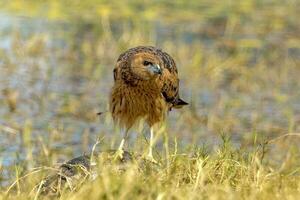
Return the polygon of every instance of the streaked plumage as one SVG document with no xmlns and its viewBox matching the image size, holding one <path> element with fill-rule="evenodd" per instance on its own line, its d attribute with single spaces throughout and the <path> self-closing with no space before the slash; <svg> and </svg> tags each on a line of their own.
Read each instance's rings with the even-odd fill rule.
<svg viewBox="0 0 300 200">
<path fill-rule="evenodd" d="M 167 112 L 173 108 L 178 108 L 188 104 L 179 98 L 179 83 L 177 67 L 174 61 L 170 55 L 158 48 L 150 46 L 139 46 L 128 50 L 120 55 L 114 69 L 114 85 L 111 92 L 110 101 L 110 108 L 114 121 L 119 125 L 123 127 L 127 130 L 131 128 L 135 123 L 144 118 L 150 127 L 164 120 Z"/>
</svg>

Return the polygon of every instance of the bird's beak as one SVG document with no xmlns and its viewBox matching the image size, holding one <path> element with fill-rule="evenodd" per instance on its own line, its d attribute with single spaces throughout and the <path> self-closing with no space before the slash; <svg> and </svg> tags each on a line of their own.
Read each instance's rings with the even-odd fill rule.
<svg viewBox="0 0 300 200">
<path fill-rule="evenodd" d="M 149 66 L 149 71 L 154 74 L 158 74 L 161 75 L 162 74 L 162 70 L 160 66 L 158 64 L 154 64 Z"/>
</svg>

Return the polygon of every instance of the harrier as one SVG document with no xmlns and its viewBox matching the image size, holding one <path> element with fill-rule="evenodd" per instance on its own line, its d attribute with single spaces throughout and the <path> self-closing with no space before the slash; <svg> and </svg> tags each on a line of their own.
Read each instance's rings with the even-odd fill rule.
<svg viewBox="0 0 300 200">
<path fill-rule="evenodd" d="M 189 104 L 179 98 L 179 84 L 178 73 L 175 62 L 170 55 L 158 48 L 150 46 L 140 46 L 130 49 L 120 55 L 113 71 L 114 77 L 114 85 L 112 88 L 110 99 L 110 109 L 114 122 L 122 128 L 125 132 L 118 150 L 120 158 L 122 156 L 123 148 L 129 129 L 143 118 L 150 128 L 150 134 L 149 151 L 146 158 L 154 162 L 156 162 L 153 157 L 152 151 L 154 131 L 154 125 L 158 124 L 164 120 L 167 113 L 169 111 L 173 108 L 180 108 L 183 106 Z"/>
</svg>

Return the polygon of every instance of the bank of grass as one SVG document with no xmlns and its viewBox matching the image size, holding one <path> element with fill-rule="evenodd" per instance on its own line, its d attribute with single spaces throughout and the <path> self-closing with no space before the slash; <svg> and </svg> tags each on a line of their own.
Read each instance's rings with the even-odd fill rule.
<svg viewBox="0 0 300 200">
<path fill-rule="evenodd" d="M 300 186 L 299 167 L 291 167 L 291 163 L 300 163 L 299 152 L 294 150 L 287 151 L 285 159 L 277 163 L 269 155 L 271 144 L 284 139 L 284 137 L 278 138 L 255 145 L 252 150 L 234 147 L 226 136 L 222 136 L 222 144 L 213 150 L 210 151 L 204 147 L 199 149 L 181 150 L 175 147 L 171 148 L 166 146 L 159 154 L 162 156 L 160 160 L 160 165 L 148 163 L 141 165 L 136 162 L 130 162 L 121 168 L 119 163 L 102 164 L 98 163 L 96 167 L 91 171 L 86 171 L 79 176 L 68 179 L 67 183 L 57 191 L 59 196 L 50 193 L 46 195 L 42 193 L 42 186 L 44 178 L 56 170 L 51 166 L 45 166 L 38 168 L 19 174 L 18 167 L 15 167 L 16 177 L 16 182 L 9 186 L 1 195 L 1 199 L 51 199 L 55 198 L 64 199 L 298 199 L 300 192 Z M 285 137 L 299 137 L 298 133 Z"/>
</svg>

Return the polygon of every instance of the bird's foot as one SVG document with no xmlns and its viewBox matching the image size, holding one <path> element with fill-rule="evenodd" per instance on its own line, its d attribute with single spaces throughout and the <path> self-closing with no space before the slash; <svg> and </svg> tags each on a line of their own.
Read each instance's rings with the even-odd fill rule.
<svg viewBox="0 0 300 200">
<path fill-rule="evenodd" d="M 154 159 L 153 155 L 149 154 L 145 155 L 147 156 L 143 156 L 144 159 L 155 164 L 159 165 L 159 162 Z"/>
<path fill-rule="evenodd" d="M 123 149 L 120 149 L 116 150 L 116 151 L 113 156 L 115 161 L 117 160 L 121 160 L 125 157 L 123 156 L 124 154 L 124 150 Z"/>
</svg>

